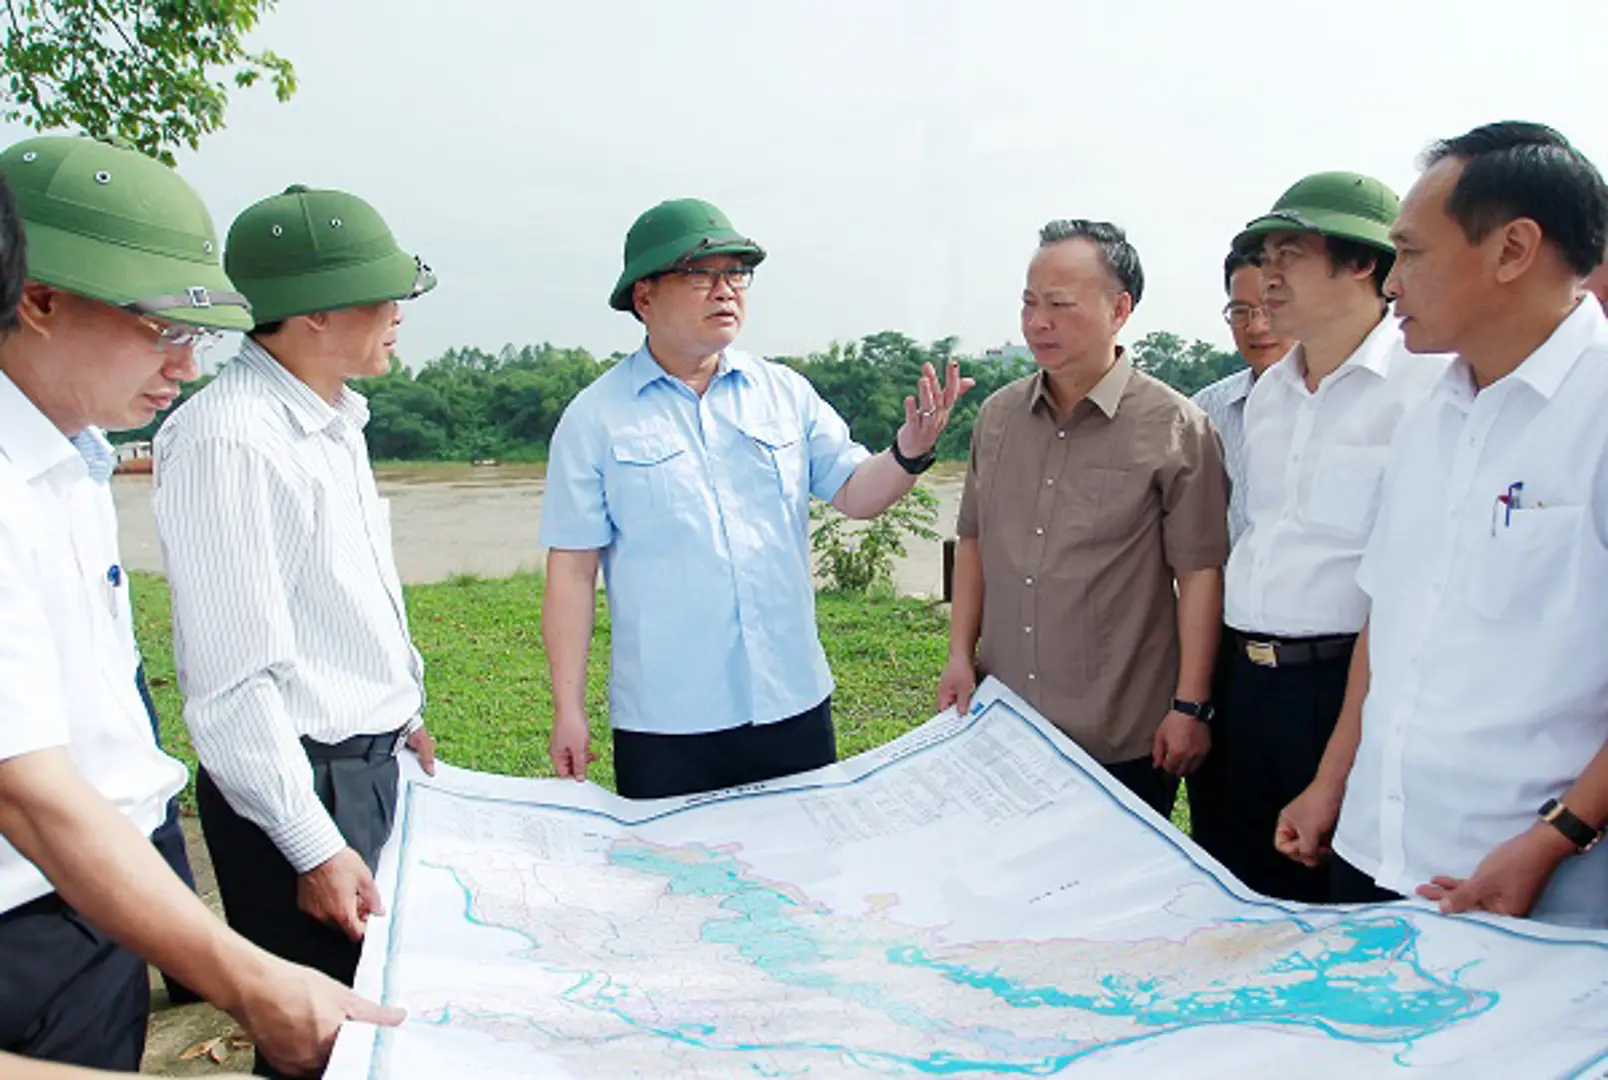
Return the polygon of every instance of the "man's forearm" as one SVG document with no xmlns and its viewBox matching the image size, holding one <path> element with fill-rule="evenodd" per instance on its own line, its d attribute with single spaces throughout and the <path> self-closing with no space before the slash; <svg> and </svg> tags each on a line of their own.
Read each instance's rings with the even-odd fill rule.
<svg viewBox="0 0 1608 1080">
<path fill-rule="evenodd" d="M 181 881 L 125 816 L 80 777 L 65 749 L 52 749 L 0 762 L 0 834 L 37 866 L 68 904 L 135 954 L 180 979 L 218 1007 L 232 1012 L 241 1003 L 240 987 L 262 967 L 268 958 L 225 927 Z"/>
<path fill-rule="evenodd" d="M 886 450 L 863 461 L 844 484 L 832 501 L 832 505 L 847 517 L 862 520 L 873 518 L 884 512 L 912 489 L 917 478 L 899 465 L 890 451 Z"/>
<path fill-rule="evenodd" d="M 1210 697 L 1222 620 L 1223 575 L 1220 567 L 1182 572 L 1176 575 L 1178 587 L 1177 618 L 1180 647 L 1179 669 L 1175 697 L 1187 701 L 1205 701 Z"/>
<path fill-rule="evenodd" d="M 1334 730 L 1327 744 L 1314 781 L 1335 790 L 1343 790 L 1360 742 L 1363 705 L 1369 691 L 1371 672 L 1368 655 L 1369 629 L 1365 624 L 1354 646 L 1342 708 Z"/>
<path fill-rule="evenodd" d="M 542 636 L 548 659 L 555 712 L 584 711 L 588 661 L 596 600 L 596 577 L 599 561 L 598 552 L 549 551 L 547 563 L 547 580 L 542 612 Z"/>
<path fill-rule="evenodd" d="M 1608 741 L 1596 753 L 1584 772 L 1563 796 L 1562 801 L 1571 812 L 1595 829 L 1601 829 L 1608 821 Z"/>
<path fill-rule="evenodd" d="M 951 622 L 949 640 L 950 657 L 959 656 L 973 662 L 980 637 L 984 589 L 984 583 L 979 541 L 974 537 L 962 537 L 957 542 L 951 589 Z"/>
</svg>

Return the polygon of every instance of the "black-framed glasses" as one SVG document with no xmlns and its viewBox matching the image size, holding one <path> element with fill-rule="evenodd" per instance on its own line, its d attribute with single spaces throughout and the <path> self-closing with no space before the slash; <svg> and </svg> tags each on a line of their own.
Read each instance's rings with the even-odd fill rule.
<svg viewBox="0 0 1608 1080">
<path fill-rule="evenodd" d="M 751 286 L 754 276 L 754 268 L 745 266 L 725 269 L 702 267 L 678 266 L 663 271 L 662 275 L 678 275 L 696 290 L 706 292 L 713 290 L 717 282 L 722 280 L 735 291 L 745 291 Z"/>
<path fill-rule="evenodd" d="M 1229 325 L 1242 328 L 1248 325 L 1258 317 L 1269 318 L 1268 309 L 1262 305 L 1253 305 L 1242 302 L 1230 302 L 1224 308 L 1222 313 L 1224 319 Z"/>
</svg>

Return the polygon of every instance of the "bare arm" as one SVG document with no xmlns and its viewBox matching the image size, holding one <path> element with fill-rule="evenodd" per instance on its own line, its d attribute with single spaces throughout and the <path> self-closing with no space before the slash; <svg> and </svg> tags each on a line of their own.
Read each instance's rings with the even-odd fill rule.
<svg viewBox="0 0 1608 1080">
<path fill-rule="evenodd" d="M 401 1012 L 369 1004 L 335 981 L 267 954 L 228 929 L 176 877 L 144 835 L 79 775 L 65 749 L 55 748 L 0 761 L 0 833 L 40 869 L 68 904 L 147 962 L 168 971 L 248 1027 L 267 1055 L 288 1071 L 313 1071 L 326 1059 L 342 1019 L 399 1023 Z"/>
<path fill-rule="evenodd" d="M 976 537 L 962 537 L 957 541 L 952 588 L 952 602 L 948 663 L 939 683 L 938 706 L 942 710 L 952 705 L 963 714 L 969 709 L 971 694 L 976 685 L 975 652 L 979 640 L 984 597 L 984 582 L 980 546 Z"/>
<path fill-rule="evenodd" d="M 975 380 L 960 377 L 958 361 L 950 360 L 944 386 L 939 386 L 936 373 L 931 364 L 924 365 L 915 396 L 905 399 L 906 420 L 895 435 L 900 451 L 907 459 L 916 459 L 932 451 L 946 426 L 956 401 L 975 384 Z M 906 472 L 887 450 L 863 461 L 830 501 L 833 506 L 848 517 L 863 520 L 877 517 L 909 492 L 916 482 L 916 477 Z"/>
<path fill-rule="evenodd" d="M 600 564 L 600 550 L 550 550 L 547 559 L 546 589 L 542 608 L 542 631 L 551 677 L 554 718 L 549 750 L 556 775 L 585 780 L 587 763 L 595 757 L 590 749 L 590 729 L 585 710 L 587 666 L 594 621 L 596 580 Z"/>
<path fill-rule="evenodd" d="M 1180 644 L 1180 662 L 1175 697 L 1187 701 L 1205 701 L 1210 695 L 1222 623 L 1223 575 L 1221 567 L 1177 572 L 1176 577 L 1178 588 L 1177 619 Z"/>
</svg>

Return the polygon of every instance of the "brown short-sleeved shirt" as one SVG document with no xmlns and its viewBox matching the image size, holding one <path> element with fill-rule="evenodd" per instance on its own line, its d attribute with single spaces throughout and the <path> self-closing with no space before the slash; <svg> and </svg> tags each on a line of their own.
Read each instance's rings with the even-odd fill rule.
<svg viewBox="0 0 1608 1080">
<path fill-rule="evenodd" d="M 1155 378 L 1133 370 L 1125 353 L 1063 423 L 1056 416 L 1042 373 L 1008 384 L 985 401 L 975 422 L 957 532 L 980 543 L 985 588 L 978 668 L 1001 679 L 1101 762 L 1113 763 L 1147 756 L 1176 689 L 1179 658 L 1174 573 L 1223 566 L 1229 551 L 1226 522 L 1228 486 L 1220 440 L 1202 410 Z"/>
</svg>

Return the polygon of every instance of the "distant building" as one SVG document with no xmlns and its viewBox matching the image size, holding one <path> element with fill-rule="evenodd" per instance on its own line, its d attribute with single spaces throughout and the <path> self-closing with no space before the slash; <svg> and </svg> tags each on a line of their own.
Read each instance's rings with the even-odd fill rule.
<svg viewBox="0 0 1608 1080">
<path fill-rule="evenodd" d="M 996 347 L 987 349 L 977 358 L 982 362 L 1003 362 L 1021 359 L 1032 359 L 1031 350 L 1024 345 L 1017 345 L 1006 343 Z"/>
</svg>

